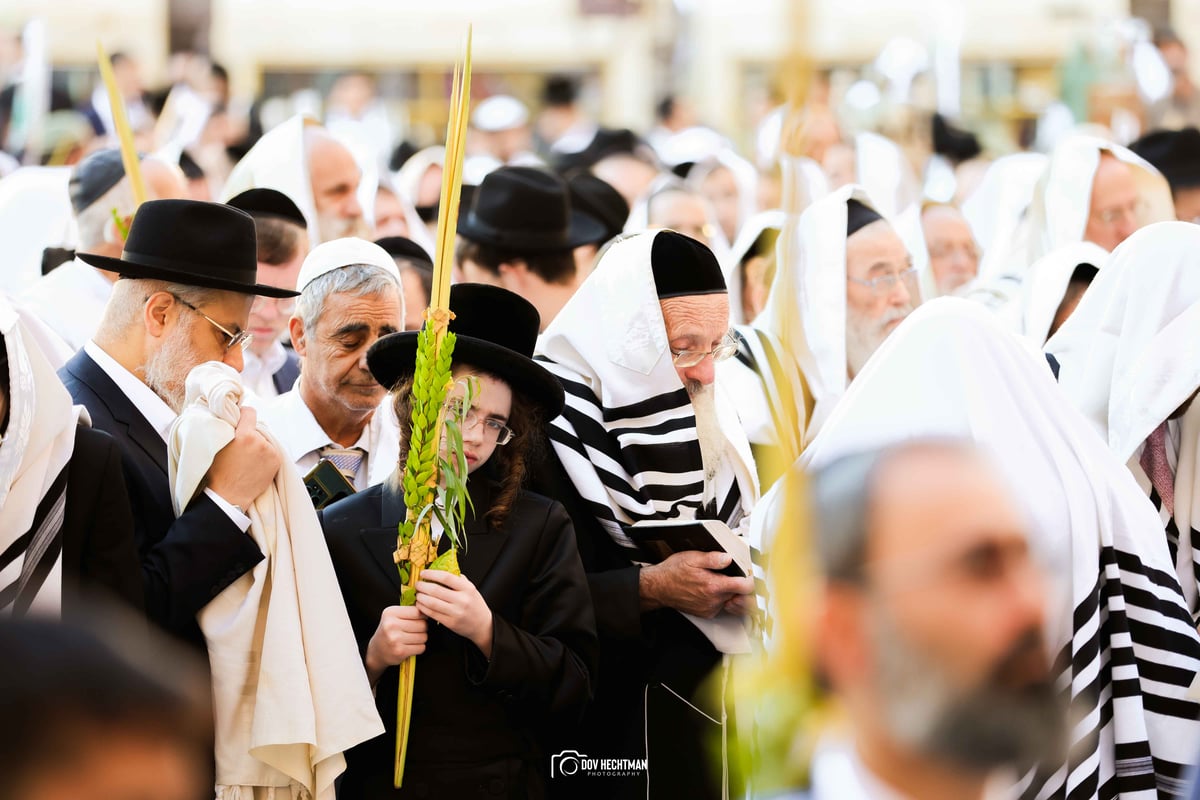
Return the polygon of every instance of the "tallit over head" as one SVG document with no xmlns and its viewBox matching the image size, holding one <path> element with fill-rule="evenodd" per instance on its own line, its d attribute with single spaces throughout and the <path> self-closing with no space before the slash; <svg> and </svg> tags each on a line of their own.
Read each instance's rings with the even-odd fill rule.
<svg viewBox="0 0 1200 800">
<path fill-rule="evenodd" d="M 1069 320 L 1047 343 L 1045 349 L 1060 361 L 1059 383 L 1064 393 L 1103 436 L 1120 462 L 1130 458 L 1154 428 L 1179 408 L 1200 385 L 1200 226 L 1183 222 L 1163 222 L 1138 230 L 1113 252 Z"/>
<path fill-rule="evenodd" d="M 68 464 L 73 453 L 76 427 L 81 415 L 86 420 L 82 406 L 73 406 L 70 397 L 15 310 L 0 295 L 0 326 L 7 363 L 9 422 L 0 446 L 0 553 L 6 554 L 0 572 L 0 614 L 21 615 L 32 612 L 58 615 L 62 604 L 62 528 L 65 518 Z"/>
<path fill-rule="evenodd" d="M 1074 135 L 1062 141 L 1054 150 L 1046 170 L 1038 182 L 1029 210 L 1028 223 L 1030 227 L 1027 252 L 1022 263 L 1008 264 L 1010 269 L 1022 270 L 1044 255 L 1066 244 L 1082 240 L 1089 216 L 1093 181 L 1103 152 L 1109 154 L 1131 167 L 1142 203 L 1138 216 L 1140 225 L 1175 219 L 1174 207 L 1169 185 L 1157 169 L 1125 147 L 1094 136 Z"/>
<path fill-rule="evenodd" d="M 221 201 L 225 202 L 248 189 L 257 188 L 270 188 L 281 192 L 296 203 L 306 218 L 311 247 L 322 242 L 309 172 L 305 141 L 305 128 L 321 128 L 316 120 L 301 114 L 297 114 L 264 134 L 233 168 L 222 191 Z M 368 157 L 347 145 L 361 171 L 360 183 L 356 194 L 367 224 L 372 224 L 375 198 L 379 177 L 377 165 Z"/>
<path fill-rule="evenodd" d="M 1046 632 L 1063 688 L 1069 686 L 1074 724 L 1070 766 L 1046 765 L 1027 796 L 1151 797 L 1180 792 L 1200 744 L 1200 707 L 1185 698 L 1200 663 L 1200 641 L 1174 571 L 1155 512 L 1120 460 L 1114 457 L 1059 392 L 1043 356 L 1026 341 L 1000 328 L 985 309 L 960 298 L 940 298 L 917 309 L 887 340 L 852 385 L 800 462 L 808 468 L 820 468 L 841 455 L 924 437 L 953 437 L 970 439 L 989 455 L 1032 521 L 1033 543 L 1053 580 Z M 780 499 L 768 494 L 755 517 Z"/>
<path fill-rule="evenodd" d="M 1088 264 L 1099 270 L 1108 259 L 1109 253 L 1095 243 L 1082 241 L 1065 245 L 1049 253 L 1033 264 L 1023 284 L 1024 298 L 1023 332 L 1037 347 L 1046 342 L 1057 311 L 1065 296 L 1073 273 L 1080 264 Z"/>
<path fill-rule="evenodd" d="M 757 214 L 749 218 L 742 227 L 725 261 L 724 270 L 730 301 L 731 324 L 740 325 L 754 321 L 745 319 L 742 307 L 744 271 L 743 263 L 749 259 L 751 249 L 755 247 L 760 237 L 767 231 L 774 231 L 778 234 L 782 230 L 786 217 L 782 210 L 769 210 Z"/>
<path fill-rule="evenodd" d="M 721 470 L 713 483 L 706 485 L 695 410 L 673 364 L 666 329 L 651 266 L 651 249 L 659 232 L 637 235 L 614 244 L 537 342 L 537 359 L 560 379 L 566 392 L 566 407 L 548 430 L 555 452 L 577 490 L 614 541 L 627 550 L 631 561 L 645 560 L 621 527 L 642 520 L 716 518 L 735 528 L 756 500 L 757 488 L 752 456 L 735 411 L 718 383 L 714 386 L 717 424 L 725 444 Z"/>
<path fill-rule="evenodd" d="M 848 386 L 846 347 L 847 282 L 846 259 L 847 202 L 853 199 L 874 210 L 874 204 L 861 187 L 848 184 L 805 209 L 796 225 L 786 227 L 779 244 L 781 256 L 777 264 L 775 279 L 765 308 L 752 326 L 771 335 L 796 359 L 816 404 L 808 428 L 814 435 Z"/>
</svg>

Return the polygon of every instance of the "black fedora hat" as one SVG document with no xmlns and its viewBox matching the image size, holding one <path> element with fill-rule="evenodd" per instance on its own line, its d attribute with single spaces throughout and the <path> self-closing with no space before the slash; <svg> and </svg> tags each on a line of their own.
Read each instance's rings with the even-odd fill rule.
<svg viewBox="0 0 1200 800">
<path fill-rule="evenodd" d="M 465 238 L 478 243 L 508 250 L 536 253 L 563 251 L 600 240 L 604 234 L 603 226 L 596 220 L 571 209 L 568 188 L 563 180 L 544 170 L 528 167 L 501 167 L 485 176 L 477 191 L 466 217 L 459 222 L 458 233 Z"/>
<path fill-rule="evenodd" d="M 601 222 L 604 229 L 603 238 L 596 243 L 602 243 L 616 237 L 623 232 L 630 212 L 629 204 L 619 192 L 608 183 L 588 172 L 580 172 L 567 179 L 573 208 Z"/>
<path fill-rule="evenodd" d="M 257 251 L 254 221 L 246 212 L 221 203 L 176 199 L 146 201 L 137 210 L 120 259 L 79 252 L 79 258 L 94 267 L 117 273 L 123 277 L 162 280 L 188 285 L 270 297 L 294 297 L 299 293 L 256 283 Z"/>
<path fill-rule="evenodd" d="M 252 188 L 241 193 L 228 200 L 226 204 L 246 212 L 253 217 L 263 216 L 279 218 L 303 228 L 307 228 L 307 221 L 300 209 L 292 199 L 282 192 L 267 188 Z"/>
<path fill-rule="evenodd" d="M 456 317 L 449 323 L 449 330 L 457 335 L 452 359 L 456 363 L 467 363 L 500 377 L 541 407 L 547 420 L 558 416 L 564 404 L 564 388 L 555 376 L 532 359 L 541 318 L 532 304 L 514 293 L 492 285 L 465 283 L 452 286 L 449 304 Z M 418 331 L 405 331 L 381 337 L 368 349 L 367 360 L 371 373 L 380 384 L 390 389 L 414 372 Z"/>
</svg>

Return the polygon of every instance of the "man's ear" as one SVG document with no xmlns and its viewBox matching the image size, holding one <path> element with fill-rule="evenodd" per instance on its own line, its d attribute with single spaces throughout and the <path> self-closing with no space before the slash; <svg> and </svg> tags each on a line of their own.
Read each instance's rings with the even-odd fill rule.
<svg viewBox="0 0 1200 800">
<path fill-rule="evenodd" d="M 143 323 L 147 332 L 155 338 L 161 338 L 165 333 L 170 309 L 177 304 L 175 299 L 169 292 L 159 291 L 151 295 L 143 306 Z"/>
<path fill-rule="evenodd" d="M 529 277 L 529 269 L 525 262 L 519 260 L 510 262 L 504 262 L 499 265 L 497 270 L 501 285 L 505 288 L 516 292 L 519 287 L 523 287 L 527 284 Z"/>
<path fill-rule="evenodd" d="M 289 333 L 294 350 L 298 356 L 303 357 L 306 355 L 306 348 L 307 342 L 303 322 L 297 317 L 293 316 L 289 321 Z"/>
</svg>

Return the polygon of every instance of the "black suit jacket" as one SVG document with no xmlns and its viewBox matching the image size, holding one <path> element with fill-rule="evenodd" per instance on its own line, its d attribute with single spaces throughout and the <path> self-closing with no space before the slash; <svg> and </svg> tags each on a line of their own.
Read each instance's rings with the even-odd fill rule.
<svg viewBox="0 0 1200 800">
<path fill-rule="evenodd" d="M 106 433 L 79 425 L 76 430 L 74 447 L 68 468 L 63 538 L 64 615 L 71 616 L 77 611 L 90 611 L 95 594 L 100 593 L 119 600 L 137 611 L 144 611 L 144 598 L 131 507 L 121 467 L 120 451 L 115 441 Z"/>
<path fill-rule="evenodd" d="M 300 359 L 293 349 L 285 348 L 286 360 L 283 366 L 272 375 L 272 382 L 279 394 L 283 394 L 291 390 L 299 376 L 300 370 Z"/>
<path fill-rule="evenodd" d="M 123 392 L 82 349 L 58 373 L 76 403 L 86 406 L 95 427 L 113 436 L 121 452 L 121 465 L 133 512 L 134 538 L 140 559 L 146 610 L 151 619 L 166 629 L 195 644 L 203 646 L 203 638 L 196 621 L 196 612 L 264 557 L 256 544 L 206 494 L 200 494 L 177 520 L 174 515 L 168 481 L 168 454 L 165 442 Z"/>
<path fill-rule="evenodd" d="M 440 796 L 539 797 L 556 731 L 577 722 L 590 697 L 596 654 L 596 636 L 589 593 L 568 517 L 559 503 L 522 491 L 503 529 L 491 528 L 481 516 L 468 519 L 465 549 L 459 553 L 461 570 L 478 588 L 494 614 L 493 652 L 490 664 L 473 644 L 432 622 L 426 652 L 417 657 L 412 724 L 403 794 L 393 790 L 391 769 L 395 735 L 398 667 L 387 669 L 377 684 L 377 704 L 387 732 L 349 751 L 341 796 L 359 798 Z M 401 497 L 377 485 L 322 510 L 321 521 L 360 649 L 364 652 L 385 607 L 396 605 L 402 588 L 393 556 L 398 524 L 406 514 Z M 482 515 L 490 508 L 494 487 L 481 477 L 471 481 L 473 506 Z"/>
</svg>

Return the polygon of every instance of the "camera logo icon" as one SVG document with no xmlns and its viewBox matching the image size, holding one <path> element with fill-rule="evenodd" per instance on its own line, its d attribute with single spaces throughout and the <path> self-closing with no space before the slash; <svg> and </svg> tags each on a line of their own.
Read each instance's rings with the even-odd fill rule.
<svg viewBox="0 0 1200 800">
<path fill-rule="evenodd" d="M 565 750 L 551 756 L 551 778 L 558 776 L 569 776 L 577 774 L 579 772 L 582 760 L 588 757 L 574 750 Z"/>
</svg>

